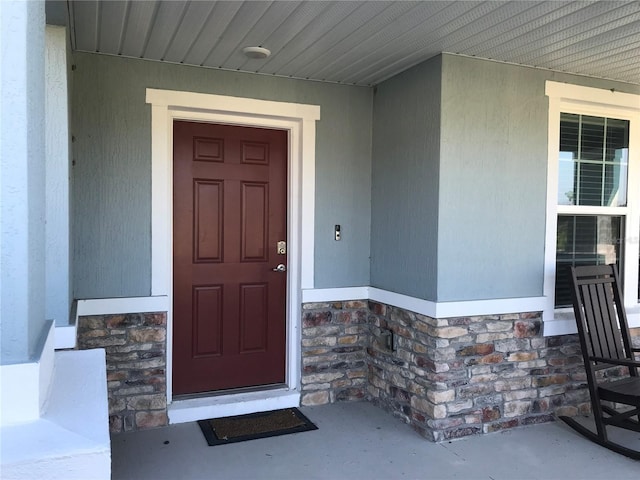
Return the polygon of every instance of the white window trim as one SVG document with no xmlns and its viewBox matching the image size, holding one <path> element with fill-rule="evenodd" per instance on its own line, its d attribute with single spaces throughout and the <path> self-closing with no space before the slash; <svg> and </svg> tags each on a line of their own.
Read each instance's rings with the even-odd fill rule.
<svg viewBox="0 0 640 480">
<path fill-rule="evenodd" d="M 302 289 L 314 287 L 314 224 L 315 202 L 315 159 L 316 121 L 320 119 L 320 106 L 260 100 L 246 98 L 147 88 L 145 102 L 151 105 L 152 175 L 152 233 L 151 256 L 152 278 L 151 297 L 166 297 L 167 313 L 167 401 L 172 402 L 172 350 L 173 234 L 173 119 L 220 123 L 287 130 L 289 134 L 288 210 L 288 239 L 289 260 L 287 294 L 287 391 L 299 395 L 300 372 L 301 296 Z M 259 411 L 261 402 L 266 405 L 269 400 L 263 393 L 254 408 Z M 238 398 L 236 403 L 242 402 L 243 398 Z"/>
<path fill-rule="evenodd" d="M 559 140 L 560 132 L 560 112 L 573 113 L 630 120 L 630 131 L 627 206 L 613 209 L 606 207 L 593 207 L 593 214 L 615 214 L 619 212 L 625 215 L 625 235 L 624 252 L 625 258 L 624 281 L 624 293 L 627 316 L 631 327 L 640 327 L 640 305 L 637 298 L 638 280 L 638 266 L 640 215 L 640 95 L 555 82 L 547 81 L 545 92 L 549 99 L 547 200 L 545 256 L 545 268 L 543 292 L 546 299 L 546 304 L 543 314 L 545 336 L 573 333 L 577 331 L 572 309 L 554 309 L 556 258 L 557 213 L 574 213 L 572 207 L 565 207 L 557 205 Z M 584 207 L 581 211 L 586 213 Z"/>
</svg>

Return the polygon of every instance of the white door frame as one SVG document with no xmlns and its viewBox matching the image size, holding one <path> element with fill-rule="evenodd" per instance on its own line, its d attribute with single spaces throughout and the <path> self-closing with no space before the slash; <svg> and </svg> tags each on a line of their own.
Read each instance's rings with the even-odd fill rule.
<svg viewBox="0 0 640 480">
<path fill-rule="evenodd" d="M 260 100 L 245 98 L 147 88 L 145 102 L 151 104 L 152 166 L 152 185 L 151 296 L 168 296 L 166 369 L 167 381 L 167 402 L 172 403 L 173 275 L 173 121 L 177 119 L 287 130 L 289 134 L 288 192 L 288 237 L 287 320 L 287 342 L 286 383 L 288 391 L 299 398 L 301 370 L 300 364 L 301 312 L 301 289 L 312 289 L 314 284 L 315 136 L 315 123 L 320 117 L 320 106 Z M 261 408 L 259 404 L 250 408 Z"/>
</svg>

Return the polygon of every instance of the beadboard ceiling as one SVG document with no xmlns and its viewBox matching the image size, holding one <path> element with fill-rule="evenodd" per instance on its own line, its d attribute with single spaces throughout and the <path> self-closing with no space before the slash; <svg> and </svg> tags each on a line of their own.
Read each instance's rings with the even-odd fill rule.
<svg viewBox="0 0 640 480">
<path fill-rule="evenodd" d="M 442 52 L 448 52 L 640 84 L 640 1 L 322 1 L 148 1 L 87 1 L 49 2 L 47 15 L 67 17 L 74 50 L 240 71 L 358 85 L 374 85 Z M 242 52 L 244 46 L 261 46 L 272 50 L 272 55 L 264 60 L 247 59 Z"/>
</svg>

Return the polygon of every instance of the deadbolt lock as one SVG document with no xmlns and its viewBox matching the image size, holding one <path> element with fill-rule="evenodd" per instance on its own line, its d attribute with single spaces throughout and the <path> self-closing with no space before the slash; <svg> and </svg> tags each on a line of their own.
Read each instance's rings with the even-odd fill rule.
<svg viewBox="0 0 640 480">
<path fill-rule="evenodd" d="M 280 255 L 285 255 L 286 253 L 286 241 L 278 241 L 277 244 L 277 254 Z"/>
</svg>

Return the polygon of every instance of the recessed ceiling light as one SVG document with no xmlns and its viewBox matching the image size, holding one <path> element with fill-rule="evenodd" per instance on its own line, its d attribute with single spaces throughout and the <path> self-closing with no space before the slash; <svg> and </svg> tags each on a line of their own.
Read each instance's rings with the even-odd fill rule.
<svg viewBox="0 0 640 480">
<path fill-rule="evenodd" d="M 265 59 L 271 55 L 271 51 L 265 48 L 256 46 L 243 47 L 243 52 L 248 58 L 253 59 Z"/>
</svg>

